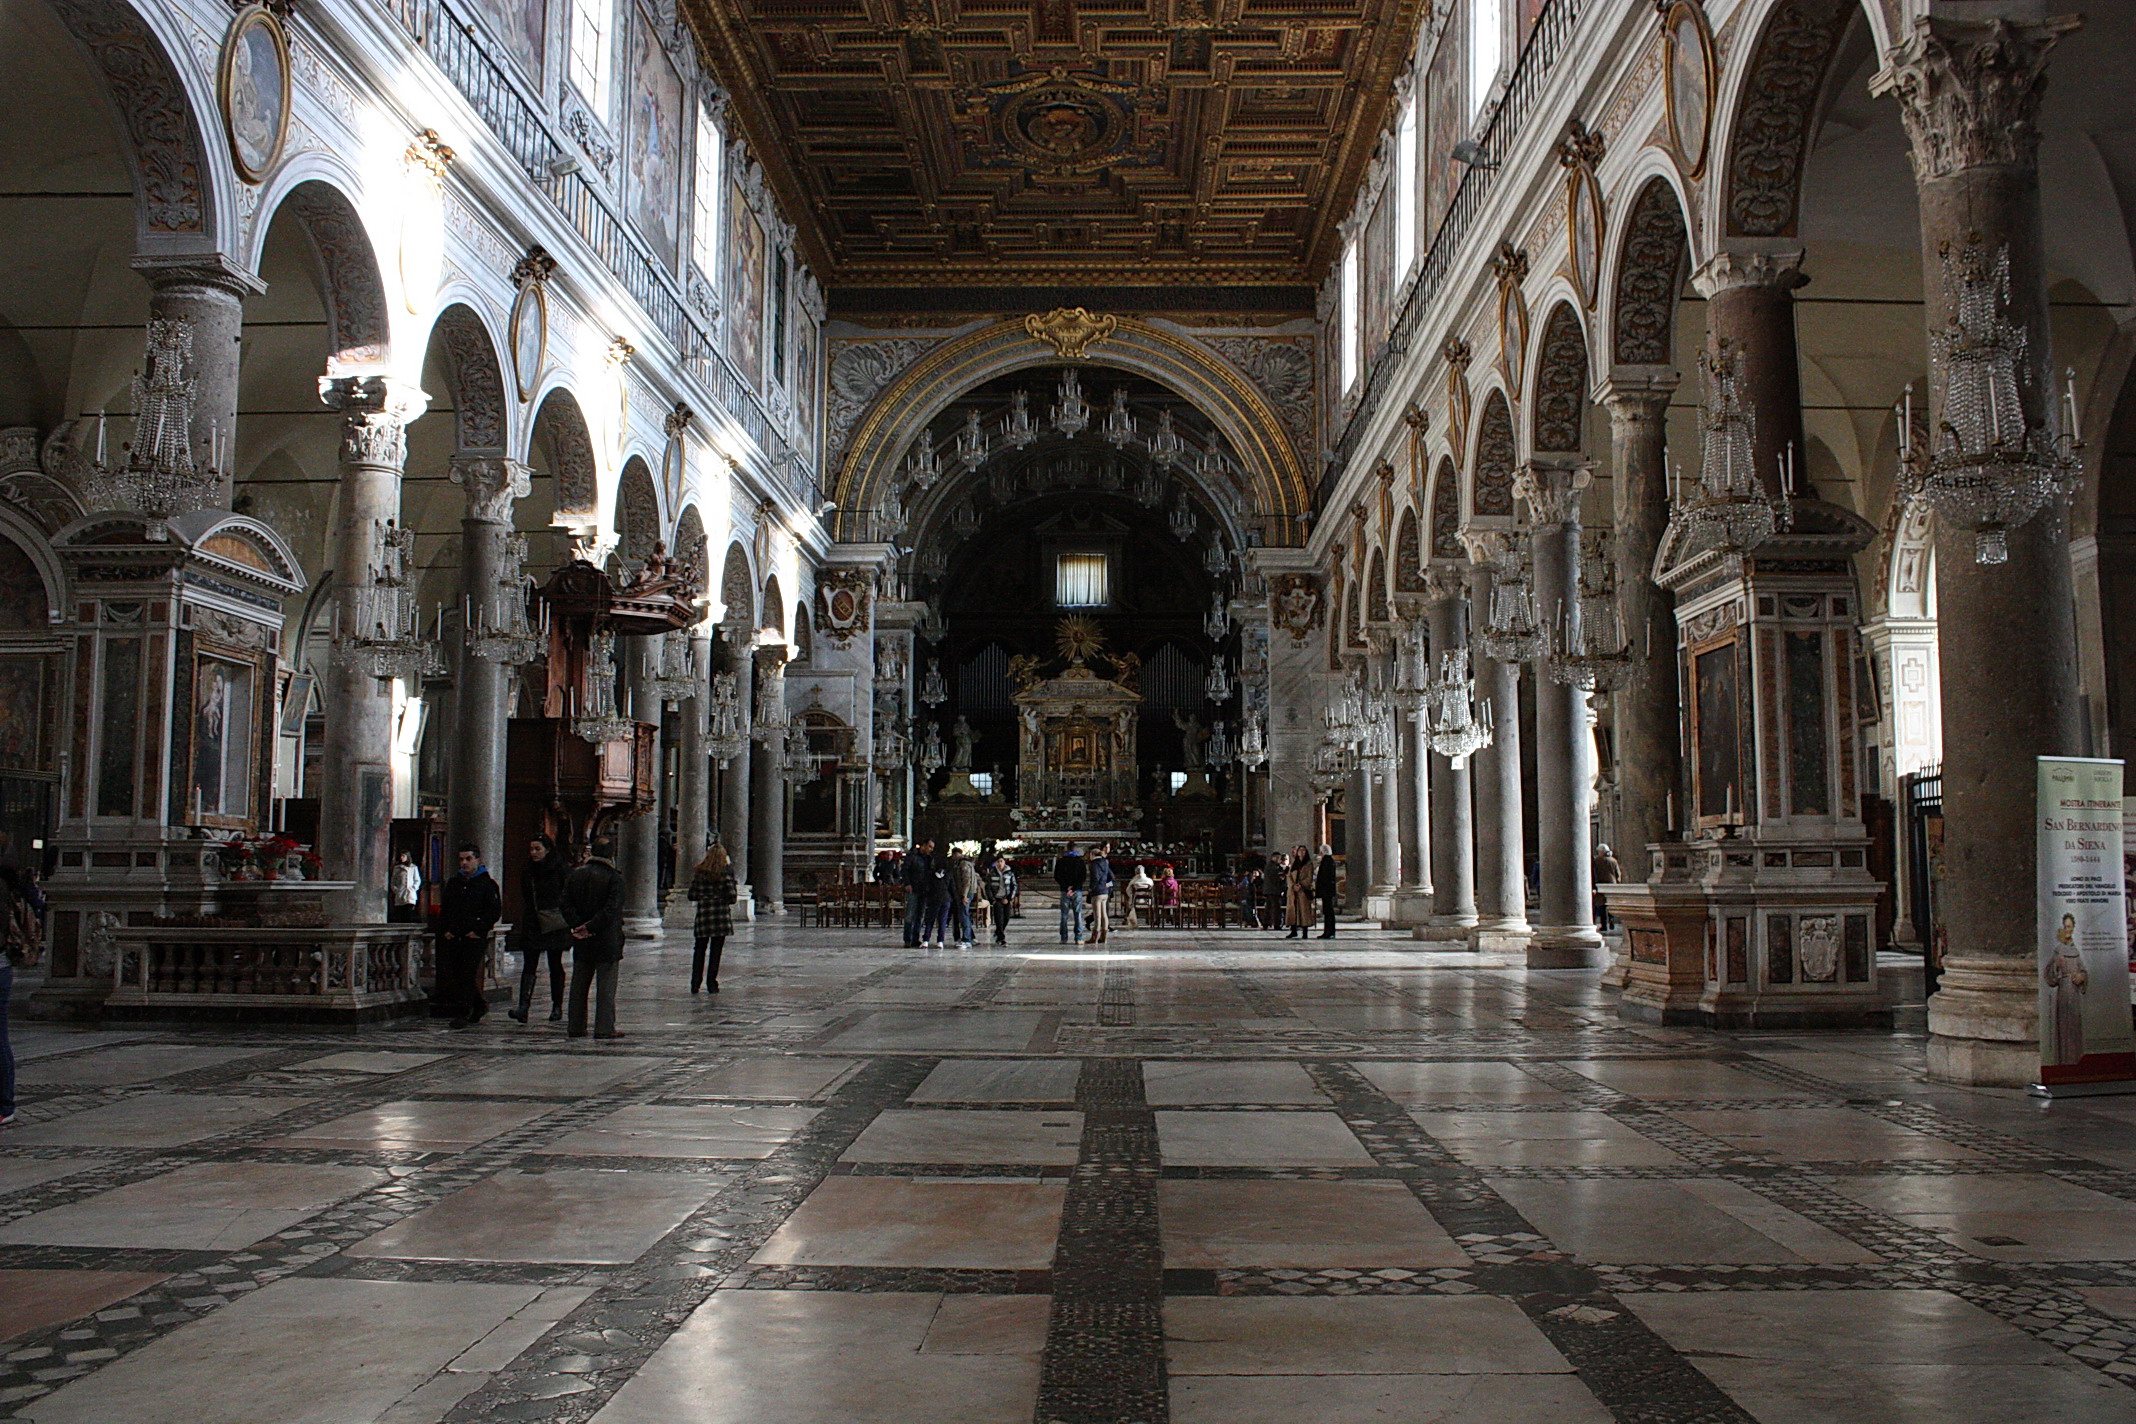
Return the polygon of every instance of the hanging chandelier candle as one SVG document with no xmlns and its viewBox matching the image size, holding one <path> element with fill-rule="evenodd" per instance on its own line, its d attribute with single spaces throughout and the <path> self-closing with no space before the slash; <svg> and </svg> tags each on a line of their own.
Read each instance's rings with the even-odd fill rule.
<svg viewBox="0 0 2136 1424">
<path fill-rule="evenodd" d="M 945 678 L 941 670 L 939 660 L 931 659 L 920 690 L 920 700 L 930 708 L 940 706 L 948 697 Z"/>
<path fill-rule="evenodd" d="M 1955 253 L 1947 242 L 1940 250 L 1943 288 L 1950 317 L 1942 329 L 1931 333 L 1931 348 L 1944 383 L 1938 426 L 1925 444 L 1914 440 L 1911 385 L 1900 404 L 1898 430 L 1903 487 L 1910 498 L 1926 503 L 1939 521 L 1973 532 L 1975 563 L 1996 566 L 2008 561 L 2007 531 L 2068 500 L 2078 485 L 2081 443 L 2072 371 L 2063 394 L 2064 432 L 2050 432 L 2047 421 L 2026 418 L 2019 388 L 2028 378 L 2028 332 L 2005 315 L 2009 294 L 2009 253 L 2002 247 L 1991 262 L 1977 234 Z"/>
<path fill-rule="evenodd" d="M 1026 448 L 1036 440 L 1038 432 L 1037 427 L 1029 409 L 1029 398 L 1026 392 L 1018 391 L 1013 394 L 1009 413 L 1004 417 L 1002 426 L 1004 439 L 1011 448 L 1020 450 Z"/>
<path fill-rule="evenodd" d="M 913 448 L 909 470 L 909 479 L 921 491 L 926 491 L 938 482 L 941 473 L 937 455 L 930 432 L 923 431 Z"/>
<path fill-rule="evenodd" d="M 1492 744 L 1494 733 L 1492 703 L 1487 699 L 1478 704 L 1474 682 L 1465 652 L 1445 651 L 1440 658 L 1438 669 L 1427 690 L 1427 739 L 1432 751 L 1447 758 L 1455 770 L 1465 766 L 1469 757 Z"/>
<path fill-rule="evenodd" d="M 1240 765 L 1248 771 L 1257 771 L 1268 762 L 1268 753 L 1265 733 L 1259 712 L 1249 711 L 1242 720 L 1237 759 Z"/>
<path fill-rule="evenodd" d="M 915 624 L 915 630 L 922 639 L 930 643 L 940 643 L 946 635 L 946 622 L 936 606 L 930 603 Z"/>
<path fill-rule="evenodd" d="M 1222 592 L 1212 593 L 1211 609 L 1205 614 L 1204 627 L 1205 634 L 1211 641 L 1220 641 L 1229 635 L 1230 621 L 1227 603 Z"/>
<path fill-rule="evenodd" d="M 1402 711 L 1413 715 L 1423 712 L 1427 707 L 1431 678 L 1427 630 L 1421 620 L 1411 618 L 1404 621 L 1400 627 L 1394 651 L 1392 693 L 1394 703 Z"/>
<path fill-rule="evenodd" d="M 526 535 L 517 532 L 505 535 L 494 597 L 495 609 L 470 595 L 463 603 L 463 624 L 466 650 L 478 659 L 519 667 L 535 660 L 547 650 L 549 639 L 548 608 L 546 602 L 537 603 L 539 624 L 529 618 L 528 608 L 534 588 L 523 572 L 527 550 Z"/>
<path fill-rule="evenodd" d="M 1158 425 L 1149 442 L 1149 452 L 1153 461 L 1160 467 L 1170 467 L 1179 461 L 1185 449 L 1185 442 L 1175 428 L 1171 410 L 1165 410 L 1160 413 Z"/>
<path fill-rule="evenodd" d="M 1137 434 L 1134 419 L 1127 405 L 1127 395 L 1124 388 L 1116 387 L 1102 424 L 1101 433 L 1103 439 L 1116 448 L 1123 448 L 1135 439 Z"/>
<path fill-rule="evenodd" d="M 964 425 L 957 438 L 956 457 L 968 472 L 978 469 L 988 458 L 990 451 L 988 438 L 982 425 L 980 414 L 975 410 L 967 412 Z"/>
<path fill-rule="evenodd" d="M 1064 372 L 1060 383 L 1058 399 L 1051 413 L 1051 421 L 1056 430 L 1066 438 L 1073 439 L 1087 429 L 1091 420 L 1091 410 L 1083 397 L 1077 372 L 1071 368 Z"/>
<path fill-rule="evenodd" d="M 940 770 L 947 763 L 947 753 L 938 725 L 931 721 L 925 723 L 925 730 L 920 743 L 918 764 L 925 775 L 931 776 Z"/>
<path fill-rule="evenodd" d="M 1221 577 L 1228 571 L 1230 559 L 1221 542 L 1213 539 L 1204 554 L 1203 560 L 1205 571 L 1212 577 Z"/>
<path fill-rule="evenodd" d="M 1643 660 L 1635 657 L 1631 639 L 1624 632 L 1622 620 L 1613 598 L 1583 593 L 1579 597 L 1576 620 L 1559 616 L 1546 659 L 1546 667 L 1554 682 L 1596 692 L 1610 692 L 1633 685 L 1643 672 Z"/>
<path fill-rule="evenodd" d="M 379 563 L 372 568 L 369 582 L 349 590 L 349 619 L 336 643 L 335 654 L 344 664 L 367 670 L 372 677 L 416 682 L 445 675 L 446 667 L 439 640 L 442 630 L 442 607 L 437 612 L 431 637 L 425 637 L 409 573 L 413 551 L 414 533 L 392 521 L 378 522 Z"/>
<path fill-rule="evenodd" d="M 748 745 L 748 731 L 739 694 L 737 676 L 733 673 L 716 673 L 712 680 L 712 693 L 706 710 L 705 733 L 705 753 L 723 764 L 731 763 Z"/>
<path fill-rule="evenodd" d="M 1776 471 L 1778 493 L 1768 487 L 1754 467 L 1755 416 L 1740 398 L 1735 352 L 1724 339 L 1714 352 L 1700 356 L 1706 394 L 1700 410 L 1701 460 L 1697 481 L 1687 485 L 1679 473 L 1672 496 L 1671 524 L 1690 537 L 1704 536 L 1720 549 L 1739 554 L 1756 548 L 1790 523 L 1789 490 L 1793 488 L 1794 452 L 1790 445 Z"/>
<path fill-rule="evenodd" d="M 1508 555 L 1492 583 L 1489 616 L 1477 639 L 1486 656 L 1501 663 L 1524 663 L 1542 656 L 1548 640 L 1536 617 L 1532 587 L 1524 564 L 1517 555 Z"/>
<path fill-rule="evenodd" d="M 1235 686 L 1223 657 L 1215 657 L 1210 663 L 1204 691 L 1207 701 L 1217 704 L 1228 702 L 1234 694 Z"/>
<path fill-rule="evenodd" d="M 587 658 L 587 707 L 572 722 L 572 733 L 595 745 L 634 737 L 636 725 L 635 720 L 618 715 L 615 692 L 617 676 L 613 635 L 605 632 L 593 635 Z"/>
<path fill-rule="evenodd" d="M 650 691 L 664 703 L 680 703 L 695 696 L 699 685 L 697 662 L 692 640 L 686 632 L 672 631 L 662 635 L 659 660 L 650 679 Z"/>
<path fill-rule="evenodd" d="M 1182 542 L 1190 540 L 1198 527 L 1198 522 L 1186 493 L 1182 488 L 1169 517 L 1169 526 L 1175 538 Z"/>
<path fill-rule="evenodd" d="M 1206 768 L 1215 769 L 1228 765 L 1233 759 L 1234 753 L 1226 723 L 1219 719 L 1211 727 L 1204 750 L 1204 764 Z"/>
<path fill-rule="evenodd" d="M 1143 505 L 1153 507 L 1163 502 L 1168 483 L 1161 470 L 1152 465 L 1143 468 L 1138 475 L 1134 491 L 1134 498 Z"/>
<path fill-rule="evenodd" d="M 819 778 L 821 769 L 817 758 L 811 750 L 805 725 L 800 720 L 794 720 L 787 729 L 781 751 L 779 768 L 782 776 L 789 784 L 797 786 L 809 784 Z"/>
<path fill-rule="evenodd" d="M 84 497 L 92 507 L 130 510 L 145 516 L 145 538 L 155 542 L 167 542 L 169 519 L 213 504 L 227 454 L 227 434 L 210 427 L 208 458 L 204 466 L 196 466 L 191 446 L 191 425 L 198 382 L 186 373 L 192 359 L 194 333 L 189 321 L 157 317 L 148 322 L 144 372 L 136 375 L 131 385 L 135 414 L 134 439 L 123 450 L 125 462 L 115 469 L 105 465 L 100 416 L 98 457 L 82 479 Z"/>
<path fill-rule="evenodd" d="M 1358 757 L 1354 748 L 1336 740 L 1324 739 L 1316 749 L 1310 775 L 1310 783 L 1317 794 L 1324 797 L 1342 787 L 1358 769 Z"/>
</svg>

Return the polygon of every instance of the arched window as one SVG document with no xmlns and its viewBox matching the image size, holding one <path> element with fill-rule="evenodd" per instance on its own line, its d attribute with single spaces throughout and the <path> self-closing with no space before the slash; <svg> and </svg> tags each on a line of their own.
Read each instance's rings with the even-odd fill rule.
<svg viewBox="0 0 2136 1424">
<path fill-rule="evenodd" d="M 1396 126 L 1395 169 L 1392 179 L 1395 186 L 1393 285 L 1398 288 L 1407 277 L 1416 258 L 1418 247 L 1418 121 L 1416 96 L 1413 91 L 1402 103 Z"/>
<path fill-rule="evenodd" d="M 1358 240 L 1354 235 L 1343 251 L 1340 282 L 1340 317 L 1341 385 L 1345 394 L 1354 386 L 1361 372 L 1361 264 Z"/>
<path fill-rule="evenodd" d="M 1494 89 L 1503 64 L 1505 19 L 1504 0 L 1467 0 L 1468 44 L 1468 92 L 1467 113 L 1469 122 L 1473 125 Z"/>
</svg>

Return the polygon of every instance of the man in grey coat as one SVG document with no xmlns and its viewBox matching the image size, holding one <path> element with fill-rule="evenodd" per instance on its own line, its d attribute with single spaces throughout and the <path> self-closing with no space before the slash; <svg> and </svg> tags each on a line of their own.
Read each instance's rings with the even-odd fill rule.
<svg viewBox="0 0 2136 1424">
<path fill-rule="evenodd" d="M 614 841 L 605 833 L 591 844 L 589 858 L 566 877 L 560 909 L 568 929 L 573 955 L 569 990 L 568 1037 L 586 1036 L 589 989 L 594 998 L 593 1037 L 611 1039 L 621 1037 L 615 1026 L 616 991 L 623 945 L 623 878 L 613 862 Z"/>
</svg>

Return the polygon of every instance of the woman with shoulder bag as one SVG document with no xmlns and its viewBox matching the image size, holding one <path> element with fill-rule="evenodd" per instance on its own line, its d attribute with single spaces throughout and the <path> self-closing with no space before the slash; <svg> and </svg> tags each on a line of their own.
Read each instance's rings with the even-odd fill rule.
<svg viewBox="0 0 2136 1424">
<path fill-rule="evenodd" d="M 563 956 L 570 936 L 560 908 L 567 869 L 550 836 L 538 835 L 529 842 L 528 860 L 521 872 L 522 910 L 516 926 L 515 943 L 523 958 L 517 1006 L 508 1015 L 517 1022 L 528 1022 L 536 979 L 544 955 L 548 958 L 552 1009 L 548 1021 L 561 1021 L 564 1015 L 565 983 Z"/>
<path fill-rule="evenodd" d="M 0 900 L 5 900 L 0 923 L 0 1128 L 15 1120 L 15 1060 L 6 1029 L 15 969 L 40 963 L 43 951 L 41 929 L 36 914 L 22 894 L 20 882 L 13 867 L 0 867 Z"/>
<path fill-rule="evenodd" d="M 716 842 L 709 847 L 694 873 L 686 895 L 696 905 L 690 991 L 720 993 L 718 977 L 725 939 L 732 933 L 732 908 L 739 892 L 725 847 Z"/>
</svg>

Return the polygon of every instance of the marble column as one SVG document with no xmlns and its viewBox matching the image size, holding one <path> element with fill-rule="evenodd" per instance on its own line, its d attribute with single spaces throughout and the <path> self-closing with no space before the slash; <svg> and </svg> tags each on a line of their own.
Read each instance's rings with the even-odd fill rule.
<svg viewBox="0 0 2136 1424">
<path fill-rule="evenodd" d="M 455 845 L 472 840 L 493 866 L 504 866 L 505 758 L 513 670 L 502 662 L 475 656 L 468 648 L 464 624 L 456 666 L 456 703 L 448 794 L 450 833 Z M 516 569 L 508 565 L 513 503 L 530 492 L 530 472 L 524 464 L 495 455 L 461 454 L 452 459 L 449 476 L 466 491 L 467 507 L 462 521 L 461 582 L 464 609 L 491 628 L 501 625 L 508 600 L 517 596 Z M 509 576 L 516 581 L 510 589 L 501 582 Z"/>
<path fill-rule="evenodd" d="M 710 765 L 704 742 L 706 708 L 709 702 L 709 678 L 712 644 L 703 627 L 690 632 L 696 693 L 682 703 L 679 709 L 676 884 L 683 886 L 714 835 L 710 809 Z M 687 909 L 689 901 L 676 895 L 677 903 Z"/>
<path fill-rule="evenodd" d="M 1778 491 L 1782 461 L 1791 450 L 1797 473 L 1797 488 L 1785 492 L 1791 495 L 1803 493 L 1800 471 L 1803 447 L 1799 367 L 1792 294 L 1810 280 L 1799 268 L 1803 255 L 1799 246 L 1734 240 L 1734 245 L 1716 253 L 1692 275 L 1693 285 L 1707 300 L 1708 351 L 1726 349 L 1734 358 L 1739 398 L 1753 413 L 1753 464 L 1770 489 Z"/>
<path fill-rule="evenodd" d="M 738 883 L 737 918 L 753 918 L 754 900 L 750 884 L 750 796 L 753 737 L 744 736 L 741 750 L 720 768 L 720 794 L 716 811 L 717 834 L 726 848 Z M 736 680 L 736 695 L 743 710 L 745 734 L 750 710 L 754 705 L 754 661 L 748 650 L 751 633 L 743 625 L 723 624 L 717 644 L 720 670 L 732 673 Z"/>
<path fill-rule="evenodd" d="M 1591 813 L 1594 798 L 1595 754 L 1587 692 L 1576 683 L 1561 683 L 1539 667 L 1536 682 L 1536 775 L 1540 893 L 1539 914 L 1526 950 L 1530 968 L 1588 967 L 1601 964 L 1604 945 L 1593 914 Z M 1592 479 L 1588 468 L 1566 462 L 1545 464 L 1540 457 L 1521 472 L 1516 485 L 1531 510 L 1535 601 L 1539 617 L 1570 645 L 1578 640 L 1581 540 L 1580 495 Z"/>
<path fill-rule="evenodd" d="M 622 820 L 618 829 L 618 868 L 624 880 L 624 929 L 627 939 L 657 940 L 662 932 L 658 871 L 659 844 L 665 778 L 660 769 L 660 738 L 655 734 L 654 805 L 644 813 Z M 651 687 L 661 643 L 649 635 L 617 638 L 618 701 L 626 716 L 658 728 L 662 722 L 662 703 Z"/>
<path fill-rule="evenodd" d="M 758 914 L 777 915 L 783 913 L 783 859 L 786 813 L 786 785 L 780 765 L 784 733 L 784 668 L 787 652 L 783 644 L 756 652 L 757 742 L 750 760 L 750 828 L 751 876 Z M 777 721 L 763 716 L 765 712 L 777 712 Z"/>
<path fill-rule="evenodd" d="M 1413 934 L 1419 939 L 1466 941 L 1477 922 L 1472 814 L 1471 757 L 1458 766 L 1434 752 L 1428 756 L 1432 914 Z M 1465 606 L 1457 584 L 1436 566 L 1427 611 L 1434 666 L 1442 650 L 1461 651 L 1468 647 Z"/>
<path fill-rule="evenodd" d="M 1673 595 L 1652 581 L 1653 565 L 1669 520 L 1664 419 L 1678 379 L 1673 371 L 1621 368 L 1604 383 L 1599 396 L 1611 419 L 1614 544 L 1612 553 L 1620 617 L 1635 650 L 1642 651 L 1642 674 L 1632 685 L 1612 693 L 1619 794 L 1617 853 L 1630 878 L 1645 879 L 1648 847 L 1669 837 L 1670 797 L 1683 798 L 1681 730 Z"/>
<path fill-rule="evenodd" d="M 227 508 L 232 498 L 235 462 L 234 455 L 244 298 L 264 292 L 266 284 L 217 253 L 136 257 L 132 265 L 150 285 L 150 317 L 185 321 L 193 332 L 192 358 L 185 374 L 194 382 L 194 406 L 190 444 L 196 464 L 206 466 L 216 443 L 223 449 L 216 506 Z"/>
<path fill-rule="evenodd" d="M 1473 662 L 1478 701 L 1491 703 L 1494 732 L 1493 744 L 1471 758 L 1473 770 L 1477 918 L 1470 945 L 1479 951 L 1525 952 L 1531 930 L 1526 911 L 1521 752 L 1520 665 L 1486 658 L 1477 646 Z M 1487 550 L 1479 545 L 1470 575 L 1470 613 L 1480 624 L 1490 607 L 1492 576 Z"/>
<path fill-rule="evenodd" d="M 1366 916 L 1390 925 L 1395 920 L 1395 896 L 1401 881 L 1402 847 L 1402 823 L 1400 799 L 1401 768 L 1399 718 L 1397 713 L 1396 754 L 1366 771 L 1372 852 L 1367 892 Z"/>
<path fill-rule="evenodd" d="M 1936 536 L 1946 841 L 1938 920 L 1948 931 L 1942 986 L 1928 1005 L 1928 1068 L 1933 1077 L 1975 1085 L 2018 1086 L 2035 1081 L 2038 1066 L 2034 808 L 2036 756 L 2084 752 L 2066 517 L 2055 509 L 2009 531 L 2007 564 L 1977 565 L 1969 532 L 1939 524 Z M 1946 248 L 1955 259 L 1976 234 L 1989 255 L 2008 253 L 2009 283 L 2005 314 L 2028 338 L 2018 387 L 2027 423 L 2059 429 L 2042 240 L 2036 118 L 2048 52 L 2079 20 L 2070 16 L 2031 22 L 1920 17 L 1873 86 L 1899 97 L 1920 198 L 1926 326 L 1938 334 L 1952 315 L 1941 278 Z M 1931 354 L 1929 428 L 1943 420 L 1941 370 Z"/>
<path fill-rule="evenodd" d="M 376 677 L 351 642 L 361 634 L 378 576 L 401 558 L 388 550 L 387 537 L 399 518 L 406 426 L 425 405 L 422 392 L 380 376 L 326 378 L 320 384 L 322 400 L 343 414 L 343 436 L 330 558 L 337 584 L 335 648 L 325 671 L 324 705 L 326 710 L 320 793 L 319 851 L 328 880 L 353 882 L 353 889 L 336 897 L 335 919 L 351 923 L 384 922 L 392 808 L 391 750 L 393 726 L 391 680 Z"/>
<path fill-rule="evenodd" d="M 1427 714 L 1422 710 L 1404 715 L 1397 728 L 1400 758 L 1397 774 L 1401 823 L 1401 869 L 1395 897 L 1396 923 L 1414 928 L 1428 923 L 1434 886 L 1433 873 L 1432 797 L 1430 787 L 1431 765 Z"/>
</svg>

